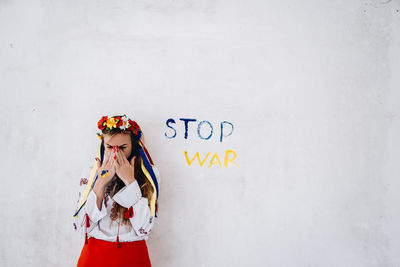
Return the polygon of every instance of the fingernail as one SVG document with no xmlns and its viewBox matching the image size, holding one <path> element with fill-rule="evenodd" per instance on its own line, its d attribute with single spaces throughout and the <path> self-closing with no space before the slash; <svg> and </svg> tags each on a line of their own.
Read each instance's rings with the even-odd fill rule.
<svg viewBox="0 0 400 267">
<path fill-rule="evenodd" d="M 117 145 L 117 152 L 119 152 L 119 147 Z"/>
<path fill-rule="evenodd" d="M 114 156 L 114 159 L 116 159 L 116 156 Z"/>
</svg>

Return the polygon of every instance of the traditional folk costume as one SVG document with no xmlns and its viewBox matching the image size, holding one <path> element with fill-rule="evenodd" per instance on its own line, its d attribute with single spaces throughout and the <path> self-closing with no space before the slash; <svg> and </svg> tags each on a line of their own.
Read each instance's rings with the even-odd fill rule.
<svg viewBox="0 0 400 267">
<path fill-rule="evenodd" d="M 151 265 L 146 242 L 154 224 L 154 218 L 157 218 L 159 187 L 160 175 L 151 158 L 144 144 L 141 140 L 142 132 L 138 124 L 124 115 L 111 117 L 105 116 L 98 122 L 99 129 L 118 127 L 124 130 L 131 130 L 137 137 L 139 145 L 139 152 L 142 158 L 141 169 L 152 186 L 154 191 L 150 201 L 150 208 L 148 199 L 142 195 L 139 185 L 136 180 L 121 189 L 112 197 L 105 193 L 100 211 L 97 205 L 97 196 L 92 190 L 97 179 L 102 179 L 97 176 L 98 167 L 97 162 L 83 169 L 80 179 L 80 187 L 77 207 L 73 217 L 74 230 L 86 238 L 77 266 L 82 267 L 91 266 L 102 267 L 136 266 L 145 267 Z M 111 209 L 114 202 L 128 209 L 123 216 L 131 222 L 131 228 L 118 221 L 112 221 L 110 217 Z M 97 156 L 103 163 L 104 155 L 104 145 L 102 140 L 99 147 Z M 102 132 L 96 133 L 101 140 Z M 117 179 L 116 175 L 113 179 Z"/>
</svg>

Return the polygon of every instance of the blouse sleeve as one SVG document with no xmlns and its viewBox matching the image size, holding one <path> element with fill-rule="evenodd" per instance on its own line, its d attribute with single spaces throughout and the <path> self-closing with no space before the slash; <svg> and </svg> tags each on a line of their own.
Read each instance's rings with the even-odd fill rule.
<svg viewBox="0 0 400 267">
<path fill-rule="evenodd" d="M 82 207 L 77 216 L 73 218 L 73 222 L 74 230 L 82 236 L 84 236 L 86 232 L 86 213 L 88 214 L 89 222 L 89 226 L 87 229 L 88 236 L 90 233 L 95 227 L 97 222 L 103 218 L 107 215 L 107 211 L 103 200 L 101 210 L 98 209 L 97 202 L 97 197 L 95 193 L 91 190 L 84 205 Z M 78 199 L 76 204 L 76 208 L 78 208 L 79 203 L 82 197 L 87 184 L 92 167 L 87 167 L 82 170 L 80 180 L 78 194 Z"/>
<path fill-rule="evenodd" d="M 113 196 L 113 200 L 117 202 L 120 205 L 124 207 L 132 210 L 132 214 L 130 214 L 130 220 L 133 228 L 138 236 L 148 235 L 151 231 L 153 227 L 154 223 L 154 219 L 150 211 L 148 199 L 142 195 L 138 182 L 136 180 L 128 185 L 124 187 Z M 158 169 L 154 166 L 152 166 L 153 170 L 155 173 L 158 182 L 159 184 L 159 177 L 160 177 Z"/>
</svg>

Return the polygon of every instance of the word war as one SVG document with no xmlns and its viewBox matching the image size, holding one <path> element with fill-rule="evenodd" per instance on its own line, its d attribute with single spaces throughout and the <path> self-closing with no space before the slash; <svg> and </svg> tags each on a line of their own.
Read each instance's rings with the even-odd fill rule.
<svg viewBox="0 0 400 267">
<path fill-rule="evenodd" d="M 197 158 L 200 166 L 203 167 L 204 164 L 211 153 L 212 152 L 208 152 L 203 160 L 200 159 L 199 152 L 196 152 L 196 153 L 191 160 L 189 159 L 188 152 L 184 151 L 185 158 L 188 165 L 191 166 L 194 160 Z M 225 152 L 224 163 L 224 167 L 228 169 L 228 164 L 229 162 L 239 167 L 234 161 L 237 156 L 237 154 L 232 150 L 226 150 Z M 210 160 L 208 167 L 209 168 L 213 167 L 212 166 L 217 164 L 222 168 L 221 162 L 217 152 L 215 153 Z M 229 159 L 229 154 L 233 154 L 233 158 Z"/>
</svg>

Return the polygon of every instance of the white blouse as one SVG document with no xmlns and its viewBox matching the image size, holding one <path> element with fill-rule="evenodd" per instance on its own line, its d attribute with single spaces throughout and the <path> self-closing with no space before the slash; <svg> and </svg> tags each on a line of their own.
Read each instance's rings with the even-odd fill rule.
<svg viewBox="0 0 400 267">
<path fill-rule="evenodd" d="M 151 214 L 147 198 L 142 196 L 142 194 L 137 180 L 122 188 L 111 198 L 105 193 L 102 203 L 101 211 L 97 207 L 97 196 L 91 189 L 86 202 L 76 217 L 73 217 L 73 225 L 76 232 L 80 233 L 80 237 L 85 237 L 86 230 L 88 239 L 92 237 L 103 240 L 115 242 L 119 235 L 119 242 L 123 242 L 143 240 L 147 240 L 149 235 L 152 230 L 154 223 L 154 218 Z M 112 207 L 114 201 L 126 208 L 132 207 L 133 212 L 133 216 L 129 218 L 131 225 L 131 229 L 121 222 L 118 228 L 118 219 L 114 221 L 110 227 L 111 220 L 110 216 Z M 78 205 L 87 183 L 92 166 L 82 170 L 77 205 Z M 158 185 L 160 187 L 160 176 L 159 171 L 154 165 L 152 167 L 157 179 Z M 86 228 L 86 213 L 88 214 L 90 226 Z"/>
</svg>

